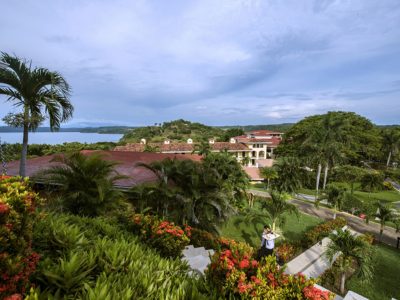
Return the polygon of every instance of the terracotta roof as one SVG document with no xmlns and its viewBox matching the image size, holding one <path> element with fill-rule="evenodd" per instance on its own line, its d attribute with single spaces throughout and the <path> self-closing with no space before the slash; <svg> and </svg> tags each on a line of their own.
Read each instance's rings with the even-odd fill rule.
<svg viewBox="0 0 400 300">
<path fill-rule="evenodd" d="M 251 131 L 247 132 L 247 134 L 251 134 L 261 136 L 263 136 L 277 134 L 283 134 L 280 132 L 273 131 L 267 130 L 253 130 L 255 131 Z"/>
<path fill-rule="evenodd" d="M 172 143 L 168 144 L 160 143 L 149 143 L 148 146 L 159 149 L 157 151 L 164 153 L 167 152 L 185 152 L 192 153 L 196 144 L 180 143 Z M 212 150 L 217 151 L 223 150 L 240 151 L 251 151 L 245 144 L 239 143 L 220 142 L 216 142 L 210 145 Z M 143 152 L 145 149 L 145 145 L 138 143 L 130 143 L 124 146 L 118 146 L 113 150 L 120 151 L 128 151 Z"/>
<path fill-rule="evenodd" d="M 142 152 L 118 151 L 102 151 L 84 150 L 80 152 L 88 156 L 94 153 L 100 153 L 105 160 L 111 160 L 119 163 L 114 169 L 119 173 L 127 176 L 130 178 L 119 180 L 116 185 L 122 187 L 129 187 L 143 183 L 156 181 L 156 176 L 150 171 L 141 167 L 136 167 L 136 164 L 140 162 L 149 163 L 162 160 L 166 158 L 189 159 L 196 161 L 200 161 L 202 157 L 198 155 L 184 154 L 186 155 Z M 27 160 L 26 169 L 26 176 L 32 176 L 42 169 L 45 169 L 51 166 L 57 165 L 57 163 L 51 161 L 56 155 L 50 155 L 29 159 Z M 18 175 L 19 171 L 19 161 L 13 161 L 8 163 L 8 175 Z"/>
<path fill-rule="evenodd" d="M 263 138 L 254 138 L 240 137 L 235 139 L 240 143 L 264 143 L 270 146 L 277 146 L 281 142 L 281 138 L 275 137 L 267 138 L 261 139 Z"/>
</svg>

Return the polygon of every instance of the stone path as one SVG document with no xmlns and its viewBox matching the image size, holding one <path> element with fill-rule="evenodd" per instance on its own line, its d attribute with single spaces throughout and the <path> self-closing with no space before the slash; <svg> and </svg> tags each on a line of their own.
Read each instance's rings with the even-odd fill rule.
<svg viewBox="0 0 400 300">
<path fill-rule="evenodd" d="M 193 271 L 202 275 L 204 275 L 204 272 L 207 267 L 210 263 L 211 262 L 210 257 L 214 254 L 214 250 L 207 250 L 203 247 L 199 247 L 195 248 L 193 245 L 189 245 L 184 249 L 182 253 L 183 255 L 182 261 L 186 261 L 190 267 Z"/>
</svg>

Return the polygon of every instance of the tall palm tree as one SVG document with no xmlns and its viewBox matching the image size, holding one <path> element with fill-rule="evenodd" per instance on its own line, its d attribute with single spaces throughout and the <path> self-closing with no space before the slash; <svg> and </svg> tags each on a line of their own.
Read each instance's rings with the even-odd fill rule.
<svg viewBox="0 0 400 300">
<path fill-rule="evenodd" d="M 330 237 L 331 241 L 328 245 L 325 254 L 328 259 L 331 263 L 336 259 L 339 268 L 340 276 L 340 291 L 343 295 L 345 291 L 346 274 L 353 266 L 354 261 L 358 264 L 357 275 L 366 279 L 370 279 L 372 276 L 372 263 L 371 246 L 360 237 L 353 236 L 349 230 L 344 230 L 339 229 L 336 234 L 331 234 Z M 337 257 L 338 253 L 341 256 Z"/>
<path fill-rule="evenodd" d="M 73 107 L 69 100 L 70 92 L 70 87 L 64 78 L 57 72 L 52 72 L 45 68 L 32 68 L 30 62 L 8 54 L 2 53 L 0 57 L 0 61 L 7 64 L 7 68 L 0 68 L 0 95 L 5 95 L 8 101 L 13 102 L 14 106 L 22 108 L 22 112 L 18 114 L 12 115 L 5 119 L 11 125 L 23 127 L 23 135 L 22 150 L 20 164 L 20 175 L 24 177 L 28 143 L 28 131 L 35 131 L 46 116 L 49 120 L 51 130 L 58 130 L 61 123 L 66 121 L 72 117 L 73 111 Z"/>
<path fill-rule="evenodd" d="M 285 192 L 291 194 L 295 193 L 299 189 L 300 189 L 302 185 L 301 178 L 305 172 L 303 168 L 301 168 L 299 160 L 293 157 L 283 157 L 276 162 L 273 167 L 276 171 L 278 176 L 273 181 L 273 186 L 279 193 Z"/>
<path fill-rule="evenodd" d="M 64 156 L 57 156 L 52 160 L 59 164 L 44 170 L 36 174 L 35 177 L 48 184 L 54 184 L 58 186 L 62 196 L 62 200 L 63 208 L 74 214 L 89 216 L 96 216 L 119 204 L 119 200 L 123 199 L 123 194 L 115 189 L 114 185 L 117 180 L 126 178 L 126 176 L 120 175 L 113 169 L 118 163 L 105 160 L 99 154 L 94 154 L 86 156 L 79 152 L 75 152 Z"/>
<path fill-rule="evenodd" d="M 267 190 L 268 190 L 270 185 L 270 181 L 275 179 L 279 176 L 278 175 L 275 169 L 271 167 L 263 167 L 265 168 L 260 168 L 260 173 L 263 179 L 266 180 L 267 180 Z"/>
<path fill-rule="evenodd" d="M 386 222 L 391 221 L 396 218 L 392 208 L 389 204 L 385 204 L 381 202 L 378 202 L 377 207 L 378 209 L 375 215 L 375 217 L 379 218 L 380 228 L 380 232 L 379 241 L 381 241 Z"/>
<path fill-rule="evenodd" d="M 387 129 L 382 132 L 383 140 L 383 145 L 386 150 L 388 153 L 387 161 L 386 166 L 389 167 L 392 156 L 396 154 L 399 150 L 400 146 L 400 130 L 396 128 L 392 129 Z"/>
</svg>

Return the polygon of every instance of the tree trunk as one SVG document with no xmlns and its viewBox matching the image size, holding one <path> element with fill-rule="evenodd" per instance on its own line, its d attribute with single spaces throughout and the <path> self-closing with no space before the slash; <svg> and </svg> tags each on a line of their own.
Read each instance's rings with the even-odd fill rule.
<svg viewBox="0 0 400 300">
<path fill-rule="evenodd" d="M 276 224 L 275 226 L 276 220 L 273 220 L 272 225 L 272 231 L 275 232 Z"/>
<path fill-rule="evenodd" d="M 334 206 L 334 212 L 333 219 L 336 219 L 337 209 L 335 204 Z"/>
<path fill-rule="evenodd" d="M 21 156 L 20 163 L 20 168 L 19 173 L 21 177 L 25 177 L 26 173 L 26 163 L 27 155 L 28 141 L 29 121 L 29 108 L 25 106 L 24 113 L 24 118 L 23 135 L 23 139 Z"/>
<path fill-rule="evenodd" d="M 267 182 L 267 190 L 269 190 L 270 180 L 268 177 Z"/>
<path fill-rule="evenodd" d="M 324 174 L 324 179 L 323 186 L 323 190 L 325 190 L 327 181 L 328 173 L 328 171 L 329 167 L 328 169 L 328 164 L 325 165 Z"/>
<path fill-rule="evenodd" d="M 392 153 L 392 151 L 389 151 L 389 153 L 386 166 L 389 167 L 390 162 Z"/>
<path fill-rule="evenodd" d="M 381 242 L 383 233 L 383 225 L 381 225 L 379 238 L 379 242 Z"/>
<path fill-rule="evenodd" d="M 322 167 L 321 164 L 318 164 L 317 174 L 316 183 L 316 197 L 318 198 L 319 187 L 320 179 L 321 171 Z"/>
<path fill-rule="evenodd" d="M 345 290 L 345 288 L 346 274 L 344 271 L 341 275 L 340 286 L 340 291 L 342 295 L 344 294 Z"/>
</svg>

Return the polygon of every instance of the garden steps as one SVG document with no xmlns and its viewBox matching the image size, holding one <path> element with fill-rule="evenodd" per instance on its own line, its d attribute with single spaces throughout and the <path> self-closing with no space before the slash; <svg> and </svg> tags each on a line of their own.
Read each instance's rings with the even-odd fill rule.
<svg viewBox="0 0 400 300">
<path fill-rule="evenodd" d="M 195 247 L 192 245 L 188 245 L 182 252 L 183 256 L 182 261 L 186 261 L 192 270 L 201 274 L 204 275 L 204 272 L 207 267 L 211 262 L 210 257 L 214 254 L 214 250 L 210 249 L 208 250 L 203 247 Z"/>
</svg>

